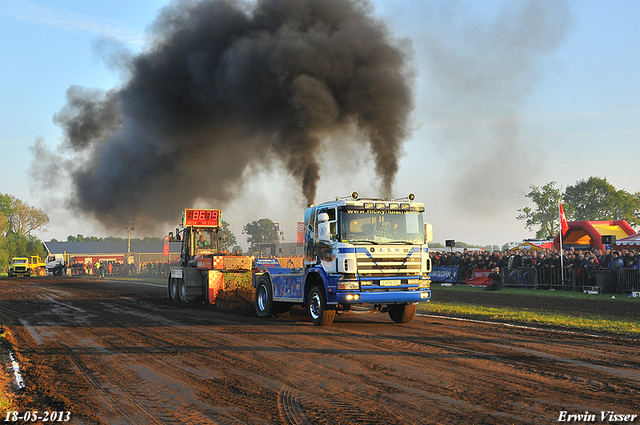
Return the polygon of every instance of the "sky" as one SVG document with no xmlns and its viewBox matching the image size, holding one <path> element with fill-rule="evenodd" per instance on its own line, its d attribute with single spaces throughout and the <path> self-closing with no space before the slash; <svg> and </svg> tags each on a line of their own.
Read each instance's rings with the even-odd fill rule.
<svg viewBox="0 0 640 425">
<path fill-rule="evenodd" d="M 412 72 L 413 104 L 391 191 L 396 198 L 412 193 L 426 206 L 425 219 L 433 225 L 435 243 L 452 239 L 470 244 L 499 245 L 536 236 L 516 217 L 519 209 L 532 205 L 525 195 L 532 187 L 555 181 L 561 189 L 593 176 L 605 178 L 615 187 L 633 193 L 640 192 L 640 169 L 633 165 L 640 135 L 640 1 L 484 1 L 374 0 L 372 13 L 385 23 L 392 36 L 406 52 Z M 64 131 L 54 118 L 67 103 L 67 90 L 74 86 L 107 91 L 121 86 L 128 76 L 118 60 L 144 51 L 154 42 L 151 28 L 162 8 L 173 3 L 165 1 L 112 1 L 108 2 L 0 0 L 0 193 L 10 194 L 48 213 L 50 221 L 45 230 L 35 234 L 43 240 L 66 240 L 68 235 L 126 236 L 125 224 L 106 228 L 96 219 L 67 205 L 73 188 L 63 169 L 70 166 L 62 150 Z M 241 245 L 247 246 L 242 226 L 265 217 L 280 223 L 286 241 L 295 241 L 296 223 L 302 220 L 305 201 L 298 183 L 282 162 L 270 155 L 231 187 L 224 203 L 202 197 L 193 205 L 178 206 L 219 208 Z M 366 145 L 322 140 L 316 153 L 320 168 L 315 203 L 358 192 L 364 196 L 380 196 L 380 177 L 376 172 L 376 160 Z M 179 200 L 158 194 L 152 207 L 163 210 Z M 148 236 L 162 236 L 175 228 L 181 218 L 176 214 L 176 221 Z M 216 181 L 199 181 L 193 185 L 215 185 Z M 85 161 L 80 154 L 69 160 Z"/>
</svg>

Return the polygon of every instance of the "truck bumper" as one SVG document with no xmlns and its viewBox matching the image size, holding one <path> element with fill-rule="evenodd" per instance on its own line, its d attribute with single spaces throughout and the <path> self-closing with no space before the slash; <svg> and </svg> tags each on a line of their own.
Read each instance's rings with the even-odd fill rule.
<svg viewBox="0 0 640 425">
<path fill-rule="evenodd" d="M 412 303 L 426 301 L 430 300 L 431 296 L 431 292 L 429 288 L 424 290 L 406 291 L 368 291 L 340 292 L 336 293 L 336 300 L 338 304 L 382 304 L 405 303 Z"/>
</svg>

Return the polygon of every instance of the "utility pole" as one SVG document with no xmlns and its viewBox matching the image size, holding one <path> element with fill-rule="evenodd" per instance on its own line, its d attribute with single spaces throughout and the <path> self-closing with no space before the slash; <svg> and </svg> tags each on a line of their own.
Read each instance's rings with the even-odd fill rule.
<svg viewBox="0 0 640 425">
<path fill-rule="evenodd" d="M 136 224 L 134 223 L 127 223 L 127 224 L 124 229 L 127 230 L 128 230 L 128 249 L 127 253 L 130 254 L 131 250 L 131 231 L 135 230 L 134 225 Z"/>
</svg>

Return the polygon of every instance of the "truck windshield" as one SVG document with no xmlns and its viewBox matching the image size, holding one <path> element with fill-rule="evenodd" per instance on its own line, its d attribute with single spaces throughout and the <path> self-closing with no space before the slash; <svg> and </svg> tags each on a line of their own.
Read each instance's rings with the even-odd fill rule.
<svg viewBox="0 0 640 425">
<path fill-rule="evenodd" d="M 26 259 L 14 259 L 13 262 L 13 264 L 27 264 L 28 262 L 28 260 Z"/>
<path fill-rule="evenodd" d="M 210 229 L 203 229 L 195 232 L 194 239 L 196 251 L 205 250 L 212 250 L 216 248 L 215 239 L 215 234 L 214 230 Z"/>
<path fill-rule="evenodd" d="M 378 210 L 374 211 L 345 209 L 339 212 L 341 225 L 340 232 L 340 240 L 351 243 L 406 244 L 425 244 L 425 239 L 423 219 L 423 213 L 416 211 L 392 211 Z"/>
</svg>

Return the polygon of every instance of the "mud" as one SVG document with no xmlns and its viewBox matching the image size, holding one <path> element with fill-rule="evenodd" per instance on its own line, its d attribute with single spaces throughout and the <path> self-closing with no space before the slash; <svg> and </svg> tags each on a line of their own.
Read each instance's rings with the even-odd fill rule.
<svg viewBox="0 0 640 425">
<path fill-rule="evenodd" d="M 81 279 L 36 278 L 28 279 L 0 279 L 0 323 L 11 332 L 27 388 L 15 395 L 19 411 L 70 411 L 71 423 L 84 424 L 406 424 L 556 424 L 561 414 L 593 413 L 599 423 L 602 411 L 613 411 L 617 414 L 640 414 L 640 364 L 637 341 L 534 329 L 512 328 L 494 324 L 455 321 L 444 317 L 419 316 L 407 325 L 396 325 L 384 314 L 355 314 L 339 316 L 331 327 L 314 327 L 301 309 L 294 309 L 290 317 L 262 320 L 238 310 L 234 314 L 214 306 L 176 304 L 166 300 L 164 286 Z"/>
</svg>

